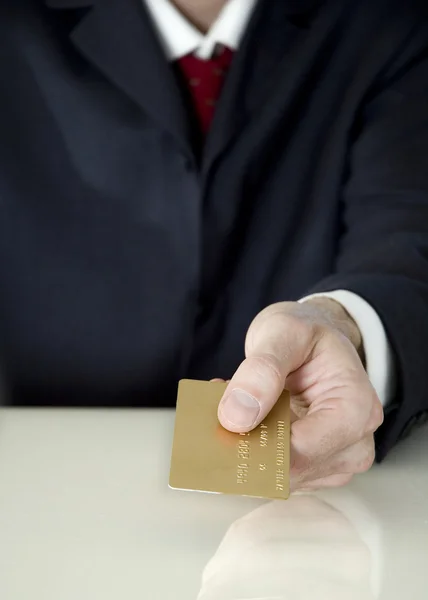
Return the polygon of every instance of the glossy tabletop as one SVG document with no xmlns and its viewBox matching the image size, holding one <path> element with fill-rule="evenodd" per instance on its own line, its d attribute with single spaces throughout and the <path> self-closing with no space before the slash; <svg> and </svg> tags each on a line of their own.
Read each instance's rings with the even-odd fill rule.
<svg viewBox="0 0 428 600">
<path fill-rule="evenodd" d="M 316 494 L 293 496 L 289 501 L 266 502 L 254 499 L 172 491 L 167 485 L 174 416 L 173 411 L 6 410 L 0 410 L 0 599 L 5 600 L 313 600 L 428 600 L 428 428 L 422 429 L 395 449 L 383 464 L 357 479 L 345 489 Z"/>
</svg>

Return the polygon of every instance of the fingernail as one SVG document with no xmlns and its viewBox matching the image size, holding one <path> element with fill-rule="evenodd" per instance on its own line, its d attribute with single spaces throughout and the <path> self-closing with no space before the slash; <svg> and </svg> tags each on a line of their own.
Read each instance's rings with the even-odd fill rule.
<svg viewBox="0 0 428 600">
<path fill-rule="evenodd" d="M 261 409 L 260 404 L 255 397 L 240 389 L 234 389 L 223 401 L 221 407 L 221 415 L 230 425 L 239 428 L 250 428 L 255 424 Z"/>
</svg>

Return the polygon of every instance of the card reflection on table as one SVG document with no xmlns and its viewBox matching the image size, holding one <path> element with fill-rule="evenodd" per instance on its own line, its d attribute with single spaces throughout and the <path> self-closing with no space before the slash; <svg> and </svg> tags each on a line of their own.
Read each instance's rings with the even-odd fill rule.
<svg viewBox="0 0 428 600">
<path fill-rule="evenodd" d="M 228 530 L 216 553 L 203 572 L 201 590 L 197 600 L 376 600 L 378 595 L 373 582 L 373 566 L 372 553 L 355 522 L 355 510 L 350 520 L 343 509 L 347 504 L 342 502 L 340 511 L 314 495 L 298 495 L 290 498 L 288 502 L 274 501 L 264 505 L 235 522 Z"/>
</svg>

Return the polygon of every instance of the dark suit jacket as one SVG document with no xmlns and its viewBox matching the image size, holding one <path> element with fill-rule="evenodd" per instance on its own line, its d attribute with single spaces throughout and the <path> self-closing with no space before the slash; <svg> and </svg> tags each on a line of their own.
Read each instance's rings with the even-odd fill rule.
<svg viewBox="0 0 428 600">
<path fill-rule="evenodd" d="M 166 61 L 140 0 L 2 0 L 0 7 L 0 333 L 1 359 L 12 404 L 174 405 L 177 380 L 183 376 L 195 378 L 229 377 L 243 357 L 243 342 L 248 325 L 259 310 L 273 302 L 334 289 L 349 289 L 369 301 L 382 318 L 396 356 L 397 393 L 378 438 L 379 457 L 428 414 L 428 14 L 427 0 L 261 0 L 228 78 L 211 133 L 203 148 L 199 144 L 178 75 Z"/>
</svg>

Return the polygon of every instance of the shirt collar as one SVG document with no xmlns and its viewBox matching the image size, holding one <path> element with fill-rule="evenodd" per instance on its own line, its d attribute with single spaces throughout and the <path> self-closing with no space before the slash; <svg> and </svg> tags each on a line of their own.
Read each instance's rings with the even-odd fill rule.
<svg viewBox="0 0 428 600">
<path fill-rule="evenodd" d="M 258 0 L 228 0 L 217 19 L 206 35 L 202 33 L 186 19 L 174 5 L 168 0 L 143 0 L 148 10 L 168 60 L 172 62 L 193 53 L 200 58 L 207 60 L 212 56 L 217 44 L 221 44 L 233 50 L 237 50 Z"/>
</svg>

